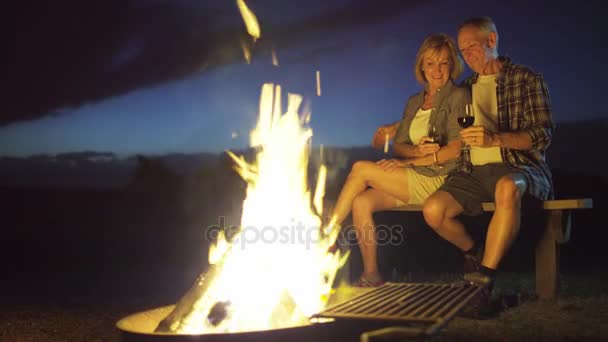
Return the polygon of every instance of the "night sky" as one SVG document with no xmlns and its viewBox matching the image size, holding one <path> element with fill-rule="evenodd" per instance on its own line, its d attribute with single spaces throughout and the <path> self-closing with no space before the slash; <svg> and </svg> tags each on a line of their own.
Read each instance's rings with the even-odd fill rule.
<svg viewBox="0 0 608 342">
<path fill-rule="evenodd" d="M 8 28 L 3 44 L 2 82 L 4 88 L 0 114 L 0 156 L 22 156 L 80 151 L 105 151 L 125 155 L 136 153 L 159 154 L 173 152 L 216 152 L 248 146 L 248 133 L 256 121 L 260 87 L 265 82 L 278 82 L 286 91 L 303 94 L 312 112 L 313 143 L 329 146 L 359 146 L 368 144 L 376 127 L 399 119 L 407 97 L 419 90 L 412 71 L 416 51 L 425 36 L 433 32 L 444 32 L 453 36 L 459 23 L 471 15 L 489 15 L 496 21 L 499 32 L 499 52 L 544 74 L 553 100 L 554 117 L 558 123 L 566 121 L 596 119 L 608 114 L 599 104 L 600 90 L 604 82 L 603 45 L 598 32 L 604 18 L 598 1 L 579 1 L 560 4 L 554 1 L 474 1 L 252 0 L 246 1 L 261 22 L 262 38 L 254 45 L 252 64 L 245 63 L 240 45 L 242 41 L 251 44 L 235 2 L 231 0 L 148 0 L 62 1 L 14 2 L 3 9 L 2 17 Z M 321 71 L 322 97 L 315 96 L 315 70 Z M 271 66 L 271 49 L 276 50 L 280 67 Z"/>
</svg>

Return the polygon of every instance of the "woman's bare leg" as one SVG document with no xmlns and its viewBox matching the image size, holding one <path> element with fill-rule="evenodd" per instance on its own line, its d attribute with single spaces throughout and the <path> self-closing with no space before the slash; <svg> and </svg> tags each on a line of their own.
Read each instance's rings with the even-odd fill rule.
<svg viewBox="0 0 608 342">
<path fill-rule="evenodd" d="M 368 161 L 359 161 L 354 164 L 335 205 L 330 226 L 340 225 L 352 209 L 353 217 L 353 222 L 362 256 L 364 269 L 363 273 L 365 278 L 371 281 L 380 281 L 377 265 L 377 244 L 372 213 L 388 209 L 409 202 L 408 179 L 407 173 L 416 171 L 403 168 L 396 168 L 389 172 L 382 169 L 376 163 Z"/>
<path fill-rule="evenodd" d="M 357 161 L 353 166 L 342 189 L 334 208 L 331 221 L 331 225 L 340 225 L 352 209 L 354 199 L 358 195 L 365 191 L 368 187 L 372 187 L 407 203 L 409 199 L 407 176 L 407 172 L 415 172 L 410 169 L 398 168 L 391 172 L 384 171 L 375 162 L 367 161 Z"/>
<path fill-rule="evenodd" d="M 353 222 L 357 235 L 358 242 L 361 252 L 363 264 L 363 274 L 365 278 L 373 282 L 381 281 L 381 277 L 378 271 L 377 262 L 377 245 L 375 228 L 375 224 L 373 220 L 373 213 L 395 207 L 402 201 L 377 189 L 371 188 L 356 196 L 353 202 L 352 208 Z"/>
</svg>

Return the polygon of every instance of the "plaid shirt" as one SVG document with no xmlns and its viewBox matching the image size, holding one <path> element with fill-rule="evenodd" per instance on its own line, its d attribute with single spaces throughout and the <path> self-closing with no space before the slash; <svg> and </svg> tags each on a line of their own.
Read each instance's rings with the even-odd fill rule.
<svg viewBox="0 0 608 342">
<path fill-rule="evenodd" d="M 553 190 L 550 170 L 546 162 L 544 150 L 550 145 L 555 126 L 552 118 L 549 92 L 542 76 L 522 65 L 513 64 L 509 58 L 499 57 L 503 64 L 496 79 L 497 87 L 498 126 L 500 131 L 505 132 L 527 131 L 530 135 L 533 147 L 529 150 L 518 150 L 501 147 L 502 158 L 506 165 L 519 170 L 527 179 L 529 193 L 536 198 L 544 200 L 553 198 Z M 470 90 L 473 83 L 477 82 L 478 74 L 476 73 L 463 82 Z"/>
</svg>

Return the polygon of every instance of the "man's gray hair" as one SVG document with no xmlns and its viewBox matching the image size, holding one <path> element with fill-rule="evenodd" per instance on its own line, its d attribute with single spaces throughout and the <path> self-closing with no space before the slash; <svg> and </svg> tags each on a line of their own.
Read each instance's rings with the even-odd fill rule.
<svg viewBox="0 0 608 342">
<path fill-rule="evenodd" d="M 497 40 L 496 49 L 498 46 L 498 32 L 496 26 L 494 22 L 491 18 L 486 16 L 480 17 L 472 17 L 464 21 L 458 28 L 457 32 L 460 32 L 463 28 L 468 27 L 474 27 L 478 29 L 486 34 L 493 32 L 496 34 L 496 42 Z"/>
<path fill-rule="evenodd" d="M 475 27 L 482 31 L 486 33 L 494 32 L 494 33 L 498 34 L 496 26 L 494 22 L 490 17 L 485 16 L 483 17 L 474 17 L 470 18 L 465 21 L 458 27 L 458 32 L 465 27 Z"/>
</svg>

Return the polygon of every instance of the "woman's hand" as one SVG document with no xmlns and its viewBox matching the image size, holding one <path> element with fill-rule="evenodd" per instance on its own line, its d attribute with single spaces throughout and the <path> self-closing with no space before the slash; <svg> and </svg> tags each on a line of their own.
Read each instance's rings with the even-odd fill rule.
<svg viewBox="0 0 608 342">
<path fill-rule="evenodd" d="M 496 134 L 488 130 L 483 126 L 473 126 L 459 131 L 463 141 L 470 146 L 483 147 L 487 147 L 498 146 L 497 143 Z"/>
<path fill-rule="evenodd" d="M 417 151 L 420 156 L 426 156 L 437 152 L 441 149 L 440 148 L 439 144 L 433 142 L 433 139 L 427 136 L 425 136 L 420 139 L 418 144 L 417 147 Z"/>
<path fill-rule="evenodd" d="M 387 135 L 389 140 L 393 140 L 397 132 L 398 124 L 391 124 L 389 125 L 380 126 L 376 131 L 373 137 L 372 142 L 372 147 L 379 149 L 384 148 L 385 142 Z"/>
<path fill-rule="evenodd" d="M 383 159 L 375 163 L 382 169 L 382 170 L 389 173 L 394 171 L 398 168 L 407 167 L 407 165 L 404 160 L 396 159 Z"/>
</svg>

